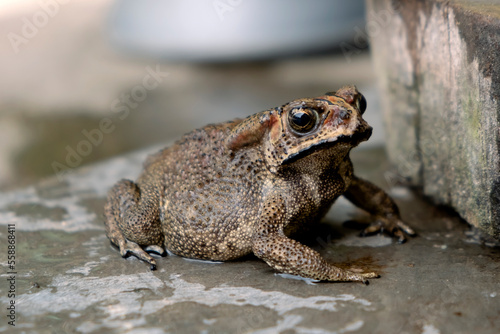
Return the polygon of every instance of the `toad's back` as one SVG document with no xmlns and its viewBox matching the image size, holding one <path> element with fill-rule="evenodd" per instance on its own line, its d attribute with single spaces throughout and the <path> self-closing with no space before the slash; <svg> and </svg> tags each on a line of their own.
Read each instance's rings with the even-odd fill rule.
<svg viewBox="0 0 500 334">
<path fill-rule="evenodd" d="M 256 217 L 259 209 L 258 200 L 261 196 L 263 175 L 266 171 L 259 150 L 251 148 L 234 153 L 226 148 L 225 141 L 231 129 L 240 122 L 235 121 L 216 125 L 210 125 L 186 134 L 173 146 L 162 151 L 148 159 L 143 177 L 146 181 L 150 172 L 164 174 L 159 177 L 163 195 L 160 199 L 160 217 L 165 237 L 166 248 L 179 255 L 199 258 L 225 260 L 236 258 L 251 252 L 250 236 L 253 228 L 249 221 Z"/>
</svg>

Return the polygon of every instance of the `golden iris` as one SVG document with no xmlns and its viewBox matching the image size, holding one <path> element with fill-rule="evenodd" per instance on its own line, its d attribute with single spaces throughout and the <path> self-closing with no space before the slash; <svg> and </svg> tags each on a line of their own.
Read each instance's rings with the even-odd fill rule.
<svg viewBox="0 0 500 334">
<path fill-rule="evenodd" d="M 311 108 L 295 108 L 291 109 L 288 115 L 288 121 L 291 129 L 300 134 L 306 134 L 314 130 L 318 122 L 319 118 L 318 112 Z"/>
</svg>

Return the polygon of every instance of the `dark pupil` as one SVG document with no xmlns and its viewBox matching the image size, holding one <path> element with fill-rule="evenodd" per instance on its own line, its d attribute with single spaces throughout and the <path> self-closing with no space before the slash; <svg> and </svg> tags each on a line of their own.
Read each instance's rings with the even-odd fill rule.
<svg viewBox="0 0 500 334">
<path fill-rule="evenodd" d="M 297 109 L 291 111 L 289 121 L 290 126 L 296 131 L 302 133 L 307 133 L 311 131 L 315 127 L 317 119 L 317 113 L 313 110 L 305 109 Z"/>
<path fill-rule="evenodd" d="M 298 127 L 302 128 L 307 127 L 307 126 L 311 121 L 312 123 L 312 119 L 310 115 L 304 112 L 298 112 L 293 115 L 293 123 L 297 125 Z"/>
</svg>

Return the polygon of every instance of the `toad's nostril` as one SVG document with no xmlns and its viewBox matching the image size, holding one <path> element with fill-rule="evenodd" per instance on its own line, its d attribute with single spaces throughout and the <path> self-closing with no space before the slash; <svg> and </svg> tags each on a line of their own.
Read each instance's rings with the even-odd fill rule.
<svg viewBox="0 0 500 334">
<path fill-rule="evenodd" d="M 348 119 L 350 114 L 349 112 L 343 109 L 339 111 L 338 116 L 340 118 L 343 120 Z"/>
</svg>

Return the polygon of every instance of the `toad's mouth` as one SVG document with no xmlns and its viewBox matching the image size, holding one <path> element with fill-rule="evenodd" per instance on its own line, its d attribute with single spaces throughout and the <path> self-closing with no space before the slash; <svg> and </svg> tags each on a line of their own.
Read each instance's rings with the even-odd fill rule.
<svg viewBox="0 0 500 334">
<path fill-rule="evenodd" d="M 348 144 L 351 148 L 356 147 L 360 143 L 369 139 L 372 133 L 372 127 L 367 127 L 364 131 L 358 132 L 350 136 L 342 135 L 332 138 L 323 140 L 311 146 L 289 156 L 282 162 L 282 165 L 289 164 L 301 159 L 312 154 L 329 148 L 334 147 L 343 143 Z"/>
</svg>

